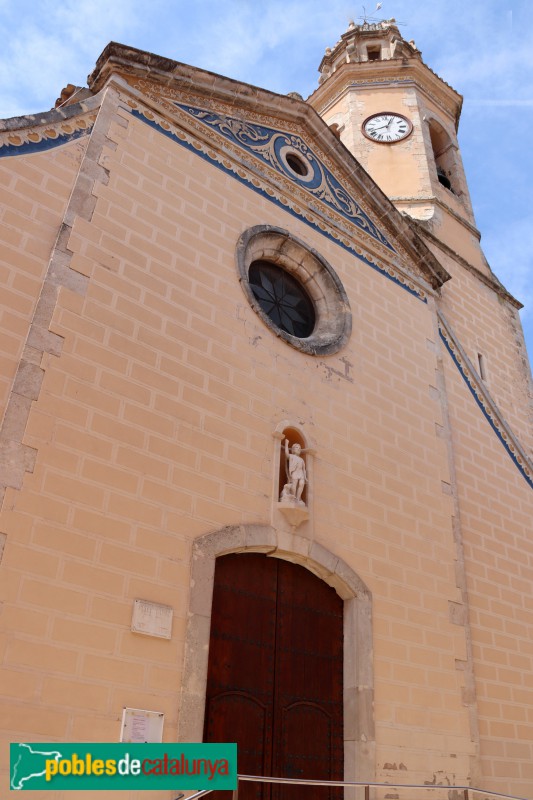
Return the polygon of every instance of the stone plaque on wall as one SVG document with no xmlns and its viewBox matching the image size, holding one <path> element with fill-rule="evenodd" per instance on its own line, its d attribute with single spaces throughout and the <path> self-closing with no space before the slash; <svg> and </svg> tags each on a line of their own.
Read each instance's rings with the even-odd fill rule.
<svg viewBox="0 0 533 800">
<path fill-rule="evenodd" d="M 140 599 L 136 599 L 134 602 L 131 628 L 132 632 L 140 633 L 146 635 L 169 639 L 171 639 L 173 609 L 172 607 Z"/>
</svg>

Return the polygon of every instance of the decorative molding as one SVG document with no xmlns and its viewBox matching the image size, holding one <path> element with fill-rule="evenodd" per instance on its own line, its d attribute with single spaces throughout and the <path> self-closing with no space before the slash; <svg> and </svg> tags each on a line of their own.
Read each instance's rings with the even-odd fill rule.
<svg viewBox="0 0 533 800">
<path fill-rule="evenodd" d="M 322 212 L 316 202 L 300 202 L 290 194 L 286 195 L 271 182 L 261 178 L 259 174 L 245 168 L 241 162 L 231 159 L 228 153 L 221 150 L 215 150 L 212 143 L 206 142 L 133 100 L 127 99 L 128 104 L 134 117 L 194 153 L 269 200 L 331 240 L 366 264 L 422 301 L 427 303 L 427 283 L 422 278 L 419 283 L 417 278 L 382 260 L 355 242 L 353 237 L 362 231 L 352 223 L 353 236 L 335 229 L 333 222 L 326 224 L 327 217 Z"/>
<path fill-rule="evenodd" d="M 442 313 L 438 311 L 439 332 L 442 340 L 451 357 L 479 407 L 508 454 L 532 490 L 533 488 L 533 465 L 526 452 L 503 417 L 496 404 L 483 384 L 471 362 L 456 338 Z"/>
<path fill-rule="evenodd" d="M 412 75 L 407 77 L 403 74 L 380 75 L 380 77 L 355 79 L 348 76 L 337 90 L 333 84 L 337 84 L 339 80 L 337 73 L 341 70 L 335 70 L 307 100 L 314 106 L 317 101 L 312 99 L 317 95 L 324 95 L 321 105 L 316 107 L 317 113 L 322 116 L 326 111 L 344 95 L 352 89 L 376 88 L 381 87 L 388 89 L 395 86 L 400 87 L 412 86 L 419 90 L 428 99 L 437 103 L 455 124 L 455 128 L 457 131 L 457 116 L 454 107 L 444 99 L 443 94 L 434 92 L 425 84 Z M 436 78 L 455 93 L 454 89 L 444 82 L 441 78 L 422 62 L 423 66 Z M 356 62 L 352 64 L 343 65 L 343 69 L 348 68 L 353 75 L 353 67 L 362 67 L 360 63 Z M 392 60 L 390 59 L 379 63 L 388 65 Z M 377 62 L 365 62 L 374 64 Z"/>
<path fill-rule="evenodd" d="M 134 90 L 139 104 L 152 110 L 203 139 L 209 139 L 219 146 L 224 141 L 222 149 L 233 156 L 260 179 L 268 175 L 269 185 L 275 184 L 289 195 L 291 200 L 321 216 L 333 228 L 350 240 L 358 230 L 351 222 L 331 208 L 310 200 L 305 184 L 299 185 L 282 170 L 276 170 L 228 139 L 222 139 L 214 130 L 181 110 L 182 105 L 202 108 L 219 115 L 231 116 L 235 114 L 236 99 L 235 86 L 229 103 L 222 93 L 215 93 L 210 82 L 208 94 L 198 92 L 198 82 L 205 74 L 195 69 L 194 93 L 185 90 L 181 84 L 173 85 L 140 78 L 128 81 L 121 87 L 127 89 L 129 97 Z M 284 133 L 312 141 L 320 150 L 320 161 L 340 182 L 348 175 L 360 174 L 361 183 L 358 195 L 358 204 L 364 213 L 387 224 L 395 206 L 384 195 L 377 197 L 378 188 L 336 137 L 332 137 L 331 130 L 308 103 L 290 100 L 290 109 L 282 108 L 288 100 L 285 96 L 275 96 L 275 108 L 271 107 L 272 95 L 265 91 L 265 98 L 256 97 L 255 93 L 262 90 L 253 90 L 254 102 L 250 105 L 250 88 L 238 83 L 245 91 L 238 98 L 248 121 L 261 126 L 272 126 L 273 120 L 283 109 L 282 124 Z M 402 234 L 407 233 L 403 229 L 394 243 L 394 249 L 400 261 L 400 269 L 410 278 L 410 271 L 401 265 L 413 263 L 413 248 L 405 248 Z M 434 289 L 450 278 L 436 262 L 426 264 L 430 275 L 420 274 L 425 286 L 427 281 Z M 389 260 L 391 252 L 389 248 L 375 240 L 370 241 L 374 255 Z M 366 200 L 370 194 L 380 205 L 378 212 L 371 210 Z M 338 155 L 347 160 L 340 175 Z M 301 106 L 294 117 L 294 105 Z M 118 87 L 123 79 L 115 77 Z M 402 214 L 402 225 L 406 224 Z"/>
<path fill-rule="evenodd" d="M 175 103 L 176 106 L 262 161 L 293 181 L 376 240 L 394 252 L 394 248 L 332 173 L 319 159 L 313 151 L 300 136 L 201 108 Z M 284 157 L 285 152 L 297 153 L 308 169 L 308 175 L 299 175 L 289 167 Z"/>
<path fill-rule="evenodd" d="M 361 208 L 393 243 L 397 256 L 391 259 L 391 250 L 368 235 L 365 245 L 376 256 L 394 264 L 395 268 L 425 293 L 439 288 L 450 276 L 410 227 L 405 219 L 315 111 L 311 104 L 287 95 L 280 95 L 136 49 L 111 42 L 98 59 L 96 68 L 87 80 L 93 93 L 111 86 L 122 92 L 126 103 L 130 99 L 188 132 L 233 158 L 259 181 L 265 181 L 283 194 L 285 199 L 301 206 L 316 218 L 320 229 L 322 222 L 335 229 L 339 238 L 353 240 L 361 247 L 362 232 L 331 208 L 309 197 L 309 193 L 293 181 L 215 132 L 180 109 L 179 104 L 206 109 L 229 116 L 237 116 L 255 124 L 272 126 L 299 136 L 319 154 L 321 161 L 357 201 Z"/>
<path fill-rule="evenodd" d="M 250 305 L 268 328 L 277 336 L 293 347 L 309 355 L 329 355 L 341 349 L 349 339 L 352 328 L 352 316 L 348 297 L 340 279 L 333 268 L 322 255 L 286 230 L 270 225 L 257 225 L 243 232 L 237 242 L 236 259 L 240 285 Z M 304 287 L 315 307 L 315 326 L 311 334 L 303 339 L 293 335 L 275 324 L 259 303 L 249 282 L 249 271 L 251 263 L 265 259 L 281 267 Z"/>
<path fill-rule="evenodd" d="M 0 132 L 0 158 L 42 152 L 68 143 L 79 138 L 87 136 L 91 133 L 94 122 L 97 115 L 95 111 L 89 114 L 79 116 L 66 121 L 62 121 L 44 126 L 32 126 L 15 130 Z"/>
<path fill-rule="evenodd" d="M 185 89 L 183 85 L 177 82 L 173 85 L 166 82 L 162 85 L 153 80 L 125 75 L 127 89 L 135 91 L 138 101 L 145 105 L 155 104 L 157 113 L 162 113 L 175 120 L 177 110 L 183 121 L 187 116 L 188 122 L 187 128 L 212 137 L 209 127 L 181 111 L 181 107 L 198 107 L 217 115 L 233 116 L 238 101 L 241 109 L 247 120 L 257 125 L 269 127 L 277 116 L 274 112 L 282 113 L 283 133 L 301 138 L 310 135 L 314 142 L 324 144 L 319 161 L 333 174 L 338 168 L 338 161 L 331 156 L 338 146 L 345 153 L 345 149 L 334 136 L 331 141 L 331 130 L 308 103 L 291 99 L 284 95 L 278 95 L 216 76 L 218 80 L 231 84 L 231 101 L 220 88 L 216 93 L 211 85 L 213 76 L 194 67 L 194 93 Z M 308 195 L 292 180 L 286 178 L 287 173 L 281 169 L 276 175 L 290 187 L 292 195 L 302 197 L 302 203 L 308 204 Z M 198 85 L 206 75 L 210 77 L 208 93 Z M 364 199 L 359 197 L 359 206 L 368 216 L 369 210 L 365 205 Z M 230 148 L 235 152 L 246 153 L 239 143 L 237 148 Z M 395 245 L 397 250 L 408 258 L 399 245 Z M 260 166 L 264 166 L 254 155 L 253 160 Z M 389 248 L 377 246 L 387 254 Z M 115 77 L 118 86 L 123 79 Z M 294 106 L 299 106 L 296 116 Z M 243 94 L 236 94 L 240 88 Z M 272 98 L 276 101 L 272 108 Z"/>
</svg>

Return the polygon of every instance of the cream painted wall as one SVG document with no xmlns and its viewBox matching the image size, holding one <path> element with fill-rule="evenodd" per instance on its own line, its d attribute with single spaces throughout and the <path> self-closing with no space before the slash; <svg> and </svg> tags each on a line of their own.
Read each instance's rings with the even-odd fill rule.
<svg viewBox="0 0 533 800">
<path fill-rule="evenodd" d="M 177 739 L 189 608 L 192 548 L 197 539 L 227 526 L 273 525 L 281 541 L 290 542 L 290 527 L 278 510 L 273 489 L 278 462 L 276 427 L 289 419 L 313 444 L 310 520 L 298 528 L 299 539 L 321 546 L 348 565 L 373 594 L 376 780 L 391 781 L 402 763 L 402 782 L 446 781 L 466 784 L 474 774 L 489 788 L 525 794 L 531 755 L 527 724 L 532 705 L 524 678 L 530 666 L 531 616 L 528 612 L 527 542 L 531 516 L 531 491 L 502 448 L 441 343 L 437 327 L 438 295 L 420 299 L 275 203 L 132 116 L 115 91 L 108 92 L 68 210 L 69 233 L 63 252 L 73 272 L 88 278 L 84 289 L 61 288 L 51 312 L 50 331 L 64 340 L 59 355 L 43 354 L 44 380 L 26 419 L 21 416 L 22 444 L 36 451 L 35 465 L 20 488 L 7 488 L 0 516 L 0 530 L 7 535 L 2 567 L 5 740 L 117 740 L 124 705 L 164 711 L 166 742 Z M 326 257 L 345 287 L 353 316 L 353 336 L 341 352 L 324 358 L 302 354 L 274 336 L 251 309 L 239 284 L 234 253 L 240 234 L 257 224 L 281 226 Z M 131 612 L 136 597 L 170 605 L 175 609 L 171 641 L 131 633 Z M 38 157 L 50 172 L 62 149 Z M 9 164 L 17 175 L 32 158 L 20 155 Z M 459 336 L 470 337 L 467 317 L 457 314 Z M 506 378 L 490 360 L 501 396 Z M 24 275 L 25 261 L 14 263 L 16 276 Z M 58 186 L 58 210 L 67 196 Z M 502 319 L 502 337 L 513 340 Z"/>
</svg>

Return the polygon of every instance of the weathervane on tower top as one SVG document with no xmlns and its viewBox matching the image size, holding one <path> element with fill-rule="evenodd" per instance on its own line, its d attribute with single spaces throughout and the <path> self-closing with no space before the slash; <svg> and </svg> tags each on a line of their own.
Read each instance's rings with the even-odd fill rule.
<svg viewBox="0 0 533 800">
<path fill-rule="evenodd" d="M 398 23 L 395 18 L 385 19 L 381 17 L 374 16 L 376 12 L 381 11 L 383 4 L 382 2 L 378 2 L 371 16 L 368 15 L 366 8 L 363 4 L 362 9 L 364 14 L 355 18 L 361 21 L 360 25 L 364 28 L 368 28 L 372 29 L 376 26 L 378 27 L 384 23 L 392 23 L 396 25 L 402 25 L 405 23 Z M 356 27 L 354 20 L 350 20 L 348 29 L 351 30 Z"/>
<path fill-rule="evenodd" d="M 357 18 L 363 20 L 363 24 L 370 22 L 368 21 L 375 22 L 380 21 L 377 17 L 371 16 L 373 17 L 367 17 L 366 7 L 362 5 L 363 12 L 363 16 Z M 373 14 L 381 9 L 383 4 L 380 2 L 378 2 L 375 7 Z"/>
</svg>

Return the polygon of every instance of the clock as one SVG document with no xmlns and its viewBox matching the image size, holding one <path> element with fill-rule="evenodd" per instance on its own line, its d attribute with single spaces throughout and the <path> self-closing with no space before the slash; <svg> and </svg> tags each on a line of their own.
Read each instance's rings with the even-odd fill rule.
<svg viewBox="0 0 533 800">
<path fill-rule="evenodd" d="M 413 129 L 412 123 L 405 117 L 399 114 L 391 112 L 382 112 L 372 115 L 365 120 L 362 125 L 362 133 L 369 139 L 375 142 L 386 144 L 398 142 L 408 137 Z"/>
</svg>

